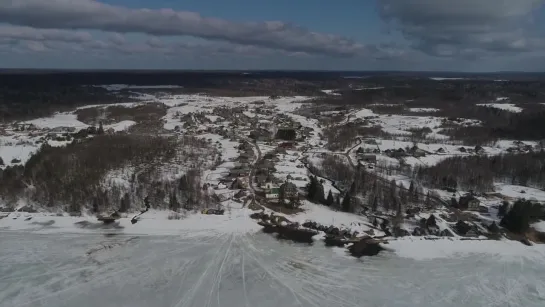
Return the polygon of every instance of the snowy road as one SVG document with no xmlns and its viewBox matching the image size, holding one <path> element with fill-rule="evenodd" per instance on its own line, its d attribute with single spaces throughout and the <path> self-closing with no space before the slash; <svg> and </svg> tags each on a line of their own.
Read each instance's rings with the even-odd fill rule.
<svg viewBox="0 0 545 307">
<path fill-rule="evenodd" d="M 378 257 L 359 260 L 345 256 L 340 249 L 328 249 L 317 243 L 311 247 L 276 240 L 268 235 L 260 233 L 211 235 L 207 236 L 140 236 L 121 235 L 108 237 L 101 235 L 46 235 L 27 233 L 0 233 L 0 306 L 80 306 L 102 306 L 235 307 L 250 306 L 269 307 L 286 306 L 461 306 L 543 306 L 545 299 L 545 264 L 527 260 L 507 261 L 479 255 L 436 260 L 418 261 L 399 257 L 392 253 L 386 253 Z"/>
</svg>

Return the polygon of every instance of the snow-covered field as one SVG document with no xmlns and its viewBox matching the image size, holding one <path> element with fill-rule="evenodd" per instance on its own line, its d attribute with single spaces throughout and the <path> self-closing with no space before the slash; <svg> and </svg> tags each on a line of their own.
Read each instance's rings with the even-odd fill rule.
<svg viewBox="0 0 545 307">
<path fill-rule="evenodd" d="M 244 306 L 255 307 L 300 306 L 458 306 L 462 303 L 469 306 L 542 306 L 545 295 L 545 264 L 533 252 L 519 243 L 495 242 L 456 242 L 456 251 L 451 242 L 431 241 L 410 242 L 406 241 L 390 242 L 390 250 L 375 257 L 357 259 L 346 256 L 343 249 L 326 247 L 320 242 L 310 246 L 277 240 L 270 235 L 253 230 L 241 232 L 197 232 L 186 229 L 173 236 L 139 235 L 126 233 L 107 237 L 103 233 L 71 234 L 44 234 L 37 230 L 1 233 L 0 266 L 0 307 L 47 306 L 131 306 L 136 307 L 189 306 Z M 186 221 L 170 221 L 181 225 Z"/>
<path fill-rule="evenodd" d="M 491 103 L 487 104 L 478 104 L 478 106 L 482 106 L 495 108 L 511 112 L 518 113 L 522 112 L 523 109 L 519 107 L 514 104 L 508 103 Z"/>
</svg>

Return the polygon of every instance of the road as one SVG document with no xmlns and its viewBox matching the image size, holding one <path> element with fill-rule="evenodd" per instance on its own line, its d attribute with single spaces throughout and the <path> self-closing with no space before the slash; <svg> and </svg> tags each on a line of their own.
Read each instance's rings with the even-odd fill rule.
<svg viewBox="0 0 545 307">
<path fill-rule="evenodd" d="M 253 164 L 252 165 L 250 172 L 248 176 L 248 188 L 249 190 L 252 194 L 252 201 L 255 202 L 256 197 L 256 193 L 254 185 L 255 179 L 254 181 L 255 173 L 257 168 L 257 164 L 262 158 L 262 154 L 260 149 L 259 146 L 250 139 L 244 137 L 243 139 L 255 147 L 255 152 L 257 152 L 257 157 Z"/>
</svg>

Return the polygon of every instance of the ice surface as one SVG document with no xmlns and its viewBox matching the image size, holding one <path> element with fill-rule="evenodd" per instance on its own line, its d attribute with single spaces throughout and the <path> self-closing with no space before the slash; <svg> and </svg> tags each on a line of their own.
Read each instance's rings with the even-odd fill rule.
<svg viewBox="0 0 545 307">
<path fill-rule="evenodd" d="M 327 248 L 318 242 L 311 246 L 275 240 L 272 236 L 257 232 L 240 234 L 231 233 L 194 236 L 189 232 L 174 236 L 142 236 L 122 235 L 107 237 L 100 235 L 41 235 L 33 233 L 2 233 L 0 256 L 0 306 L 71 307 L 75 306 L 188 307 L 214 307 L 343 306 L 468 306 L 542 306 L 545 298 L 545 267 L 542 262 L 523 258 L 512 264 L 483 254 L 458 256 L 454 258 L 423 260 L 419 261 L 386 252 L 376 257 L 359 260 L 346 256 L 341 248 Z"/>
</svg>

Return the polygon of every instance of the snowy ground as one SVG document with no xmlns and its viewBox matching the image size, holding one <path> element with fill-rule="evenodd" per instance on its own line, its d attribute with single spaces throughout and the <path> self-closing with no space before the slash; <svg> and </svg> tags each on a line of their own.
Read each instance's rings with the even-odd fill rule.
<svg viewBox="0 0 545 307">
<path fill-rule="evenodd" d="M 447 246 L 434 241 L 411 242 L 404 253 L 385 252 L 376 257 L 357 259 L 346 256 L 342 249 L 326 247 L 317 243 L 311 246 L 276 240 L 272 236 L 258 232 L 234 233 L 210 233 L 197 236 L 188 231 L 177 236 L 154 236 L 122 235 L 106 237 L 101 234 L 65 234 L 61 236 L 36 232 L 16 232 L 2 233 L 0 256 L 0 306 L 56 306 L 61 307 L 82 306 L 183 307 L 256 306 L 262 307 L 293 306 L 458 306 L 462 303 L 467 306 L 542 306 L 545 295 L 545 267 L 542 261 L 522 256 L 526 249 L 520 244 L 513 246 L 508 258 L 499 258 L 494 252 L 481 254 L 465 253 L 455 255 L 451 249 L 443 250 L 441 257 L 421 257 L 419 250 L 428 251 L 438 245 Z M 405 242 L 401 241 L 392 248 L 402 247 Z"/>
<path fill-rule="evenodd" d="M 488 104 L 477 104 L 478 106 L 482 106 L 495 108 L 511 112 L 515 113 L 519 113 L 522 112 L 523 109 L 519 107 L 514 104 L 508 103 L 490 103 Z"/>
</svg>

